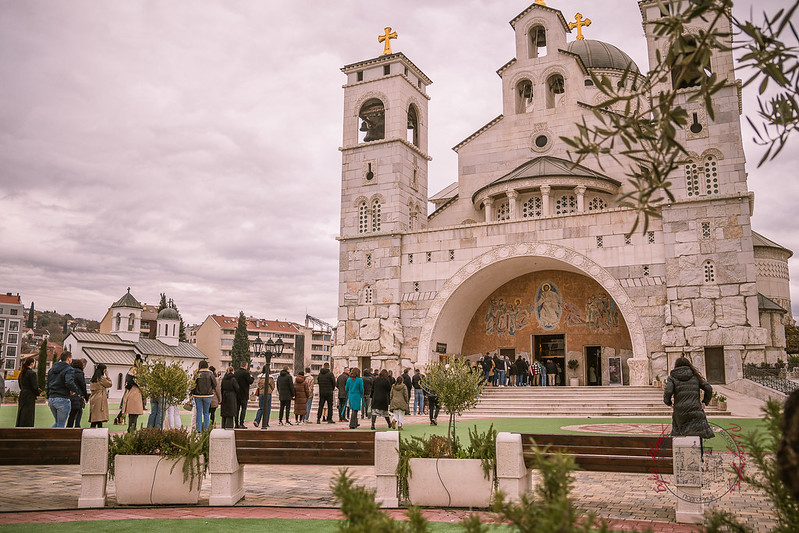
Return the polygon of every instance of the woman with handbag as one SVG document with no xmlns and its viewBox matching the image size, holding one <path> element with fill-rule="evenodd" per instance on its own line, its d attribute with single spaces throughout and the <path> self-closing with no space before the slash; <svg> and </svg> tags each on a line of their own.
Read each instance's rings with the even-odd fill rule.
<svg viewBox="0 0 799 533">
<path fill-rule="evenodd" d="M 135 380 L 137 372 L 136 367 L 132 365 L 125 379 L 125 387 L 126 391 L 123 397 L 120 416 L 128 416 L 128 432 L 134 431 L 137 426 L 137 419 L 144 411 L 144 402 L 141 390 L 138 386 Z"/>
<path fill-rule="evenodd" d="M 90 381 L 89 416 L 90 428 L 99 428 L 103 427 L 103 423 L 109 420 L 109 411 L 107 393 L 108 389 L 112 386 L 112 382 L 108 376 L 107 368 L 105 364 L 100 363 L 96 365 L 94 373 Z"/>
</svg>

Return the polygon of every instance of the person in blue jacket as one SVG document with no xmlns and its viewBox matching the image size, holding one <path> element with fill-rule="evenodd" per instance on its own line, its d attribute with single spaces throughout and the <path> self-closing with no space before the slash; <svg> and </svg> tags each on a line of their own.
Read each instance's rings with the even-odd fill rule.
<svg viewBox="0 0 799 533">
<path fill-rule="evenodd" d="M 351 411 L 351 417 L 349 425 L 349 429 L 356 429 L 359 425 L 358 416 L 358 412 L 361 408 L 364 394 L 364 385 L 363 380 L 360 376 L 360 372 L 358 368 L 352 368 L 345 386 L 345 390 L 347 393 L 349 407 Z"/>
</svg>

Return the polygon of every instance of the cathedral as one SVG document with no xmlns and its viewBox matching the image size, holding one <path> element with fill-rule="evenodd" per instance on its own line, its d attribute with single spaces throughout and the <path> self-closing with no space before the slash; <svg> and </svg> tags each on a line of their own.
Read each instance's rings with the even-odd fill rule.
<svg viewBox="0 0 799 533">
<path fill-rule="evenodd" d="M 685 352 L 712 383 L 730 383 L 742 377 L 742 365 L 785 358 L 784 324 L 792 323 L 787 260 L 793 253 L 750 229 L 755 196 L 749 191 L 741 133 L 741 82 L 736 80 L 731 52 L 715 52 L 708 68 L 728 82 L 714 98 L 715 118 L 710 117 L 701 102 L 688 102 L 693 87 L 675 87 L 692 120 L 677 136 L 690 154 L 671 178 L 673 201 L 663 204 L 645 231 L 632 231 L 637 212 L 616 202 L 633 187 L 620 164 L 610 158 L 573 164 L 561 136 L 575 136 L 577 122 L 595 123 L 593 109 L 606 98 L 593 83 L 590 75 L 606 76 L 620 87 L 638 81 L 641 70 L 626 53 L 610 43 L 583 38 L 582 29 L 588 22 L 537 1 L 510 21 L 517 55 L 497 71 L 502 81 L 502 113 L 453 147 L 458 156 L 457 181 L 428 197 L 428 86 L 433 82 L 404 54 L 390 52 L 391 29 L 386 27 L 384 55 L 345 66 L 342 160 L 339 300 L 334 365 L 396 369 L 454 357 L 476 358 L 489 351 L 513 359 L 553 359 L 563 371 L 575 359 L 579 385 L 646 385 L 667 375 L 675 359 Z M 664 55 L 669 43 L 653 34 L 651 23 L 670 2 L 639 1 L 650 65 Z"/>
</svg>

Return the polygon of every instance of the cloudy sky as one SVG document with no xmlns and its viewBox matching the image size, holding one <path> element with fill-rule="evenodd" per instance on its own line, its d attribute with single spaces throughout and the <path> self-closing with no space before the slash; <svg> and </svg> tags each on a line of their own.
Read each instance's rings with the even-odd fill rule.
<svg viewBox="0 0 799 533">
<path fill-rule="evenodd" d="M 405 0 L 401 2 L 277 0 L 0 0 L 0 292 L 19 292 L 25 304 L 98 320 L 129 285 L 139 301 L 156 304 L 162 291 L 175 300 L 187 322 L 196 324 L 212 313 L 249 315 L 302 321 L 306 312 L 335 324 L 337 303 L 340 155 L 344 76 L 340 67 L 381 54 L 377 37 L 387 25 L 400 34 L 392 49 L 403 52 L 430 77 L 430 194 L 456 180 L 456 158 L 451 148 L 501 112 L 500 80 L 495 71 L 515 55 L 511 20 L 533 0 Z M 744 125 L 751 188 L 757 196 L 753 228 L 785 246 L 799 251 L 799 234 L 787 216 L 794 211 L 799 184 L 788 179 L 799 165 L 796 138 L 779 160 L 757 169 L 761 149 L 749 142 L 751 131 Z M 638 7 L 634 0 L 550 0 L 569 20 L 578 10 L 594 21 L 585 35 L 620 46 L 645 70 L 646 52 Z M 757 10 L 781 8 L 786 0 L 759 0 Z M 746 16 L 754 2 L 740 0 L 737 15 Z M 756 110 L 750 89 L 745 97 L 745 113 Z M 792 262 L 794 285 L 799 284 L 799 268 Z"/>
</svg>

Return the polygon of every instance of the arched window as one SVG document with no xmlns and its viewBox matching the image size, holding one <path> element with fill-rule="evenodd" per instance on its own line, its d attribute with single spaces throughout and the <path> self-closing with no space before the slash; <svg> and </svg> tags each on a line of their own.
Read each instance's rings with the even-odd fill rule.
<svg viewBox="0 0 799 533">
<path fill-rule="evenodd" d="M 497 207 L 496 214 L 496 220 L 501 221 L 510 220 L 510 207 L 508 202 L 503 202 Z"/>
<path fill-rule="evenodd" d="M 564 195 L 557 199 L 556 204 L 556 214 L 565 214 L 572 213 L 576 211 L 576 198 L 572 195 Z"/>
<path fill-rule="evenodd" d="M 119 313 L 118 312 L 115 316 L 115 331 L 119 331 L 121 328 L 121 314 Z"/>
<path fill-rule="evenodd" d="M 358 233 L 365 233 L 369 231 L 369 218 L 368 207 L 366 201 L 360 203 L 358 210 L 359 217 L 358 224 Z"/>
<path fill-rule="evenodd" d="M 710 67 L 710 60 L 709 56 L 701 62 L 686 63 L 687 59 L 696 51 L 697 45 L 697 40 L 693 37 L 688 37 L 684 39 L 677 39 L 673 45 L 667 58 L 671 66 L 671 73 L 673 89 L 682 89 L 691 87 L 700 86 L 703 80 L 710 77 L 712 73 Z"/>
<path fill-rule="evenodd" d="M 522 113 L 531 112 L 533 109 L 533 85 L 531 81 L 526 79 L 524 79 L 516 84 L 516 113 L 520 114 Z"/>
<path fill-rule="evenodd" d="M 547 81 L 547 108 L 550 109 L 554 108 L 560 100 L 560 95 L 565 94 L 565 82 L 563 76 L 559 74 L 552 74 Z"/>
<path fill-rule="evenodd" d="M 588 206 L 588 211 L 598 211 L 607 209 L 607 203 L 602 197 L 596 196 L 589 201 Z"/>
<path fill-rule="evenodd" d="M 717 164 L 715 156 L 709 155 L 704 159 L 705 193 L 709 195 L 712 194 L 719 194 L 719 185 Z"/>
<path fill-rule="evenodd" d="M 534 196 L 529 199 L 523 203 L 522 210 L 522 216 L 525 218 L 540 217 L 544 213 L 542 208 L 543 204 L 541 197 Z"/>
<path fill-rule="evenodd" d="M 176 335 L 176 324 L 173 324 L 172 327 L 172 336 L 175 337 Z"/>
<path fill-rule="evenodd" d="M 377 199 L 372 202 L 372 210 L 371 214 L 372 218 L 372 231 L 377 232 L 381 231 L 381 203 Z"/>
<path fill-rule="evenodd" d="M 704 283 L 711 283 L 715 282 L 715 270 L 713 262 L 708 260 L 703 264 L 704 276 Z"/>
<path fill-rule="evenodd" d="M 418 114 L 415 106 L 411 104 L 408 109 L 407 124 L 407 133 L 406 140 L 416 146 L 419 147 L 419 133 Z"/>
<path fill-rule="evenodd" d="M 367 142 L 384 139 L 385 135 L 385 109 L 383 103 L 379 99 L 373 98 L 366 101 L 361 108 L 359 112 L 359 132 L 361 132 L 361 136 L 359 136 L 359 142 Z"/>
<path fill-rule="evenodd" d="M 691 197 L 700 196 L 699 177 L 699 168 L 695 161 L 689 160 L 684 166 L 687 196 Z"/>
<path fill-rule="evenodd" d="M 127 328 L 129 332 L 134 330 L 135 322 L 135 314 L 131 313 L 128 318 L 128 324 Z"/>
<path fill-rule="evenodd" d="M 544 27 L 539 25 L 536 25 L 531 28 L 528 34 L 528 58 L 535 58 L 547 56 L 547 50 L 546 31 Z"/>
</svg>

